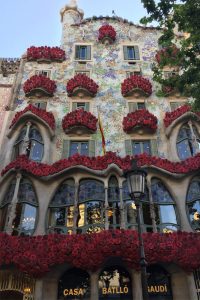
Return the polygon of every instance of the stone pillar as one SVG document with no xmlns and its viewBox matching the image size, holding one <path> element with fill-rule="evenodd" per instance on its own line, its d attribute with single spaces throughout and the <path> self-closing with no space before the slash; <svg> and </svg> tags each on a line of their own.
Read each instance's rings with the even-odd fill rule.
<svg viewBox="0 0 200 300">
<path fill-rule="evenodd" d="M 194 279 L 193 273 L 188 273 L 190 274 L 186 274 L 188 286 L 189 297 L 191 297 L 188 299 L 193 300 L 198 300 L 197 292 Z"/>
<path fill-rule="evenodd" d="M 123 200 L 123 191 L 122 187 L 118 188 L 120 189 L 120 211 L 121 223 L 120 225 L 121 229 L 125 229 L 125 206 Z"/>
<path fill-rule="evenodd" d="M 12 225 L 16 215 L 16 208 L 18 200 L 18 194 L 20 182 L 22 177 L 21 173 L 17 173 L 16 178 L 16 183 L 13 197 L 8 209 L 8 218 L 6 226 L 6 233 L 11 235 L 13 230 Z"/>
<path fill-rule="evenodd" d="M 91 272 L 89 273 L 90 275 L 90 289 L 91 293 L 90 296 L 90 300 L 97 300 L 99 299 L 98 290 L 98 286 L 99 272 Z"/>
<path fill-rule="evenodd" d="M 40 300 L 57 300 L 58 294 L 57 296 L 58 292 L 58 280 L 57 282 L 56 278 L 52 277 L 51 279 L 45 279 L 45 281 L 43 283 L 43 298 Z"/>
<path fill-rule="evenodd" d="M 156 219 L 155 214 L 155 210 L 154 206 L 153 199 L 151 191 L 151 182 L 149 178 L 147 176 L 147 185 L 149 193 L 150 210 L 150 215 L 152 220 L 153 232 L 157 232 L 156 220 L 154 219 Z"/>
<path fill-rule="evenodd" d="M 142 291 L 141 279 L 141 275 L 140 272 L 136 272 L 135 270 L 131 270 L 131 275 L 132 283 L 131 281 L 132 285 L 132 290 L 133 300 L 143 300 Z"/>
<path fill-rule="evenodd" d="M 29 134 L 32 123 L 30 122 L 29 122 L 25 125 L 27 126 L 26 130 L 26 134 L 24 138 L 23 144 L 23 148 L 22 153 L 19 154 L 25 154 L 26 156 L 29 145 L 30 140 L 29 138 Z"/>
<path fill-rule="evenodd" d="M 105 230 L 108 230 L 109 228 L 108 213 L 109 206 L 108 203 L 108 187 L 105 187 Z"/>
<path fill-rule="evenodd" d="M 40 279 L 36 281 L 35 290 L 34 300 L 43 300 L 43 281 Z"/>
<path fill-rule="evenodd" d="M 79 209 L 78 206 L 78 196 L 79 188 L 79 184 L 77 181 L 75 184 L 75 190 L 74 205 L 74 210 L 73 225 L 73 233 L 76 233 L 77 232 L 78 224 Z"/>
</svg>

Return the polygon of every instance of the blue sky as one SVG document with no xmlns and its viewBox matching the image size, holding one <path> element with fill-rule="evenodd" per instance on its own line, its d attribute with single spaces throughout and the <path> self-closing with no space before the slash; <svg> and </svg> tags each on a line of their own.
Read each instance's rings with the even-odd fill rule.
<svg viewBox="0 0 200 300">
<path fill-rule="evenodd" d="M 44 45 L 52 46 L 60 45 L 61 34 L 60 9 L 65 5 L 69 3 L 69 0 L 0 0 L 1 13 L 0 22 L 0 34 L 1 38 L 0 49 L 0 57 L 20 57 L 26 50 L 31 45 L 39 46 Z M 140 1 L 141 0 L 78 0 L 78 6 L 85 11 L 85 18 L 94 16 L 107 15 L 112 16 L 112 10 L 115 10 L 116 15 L 127 19 L 135 23 L 139 23 L 140 18 L 145 15 L 145 11 Z"/>
</svg>

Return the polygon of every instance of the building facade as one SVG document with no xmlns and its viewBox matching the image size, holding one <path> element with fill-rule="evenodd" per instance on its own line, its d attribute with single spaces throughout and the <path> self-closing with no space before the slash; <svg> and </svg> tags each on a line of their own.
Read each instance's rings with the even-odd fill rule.
<svg viewBox="0 0 200 300">
<path fill-rule="evenodd" d="M 124 171 L 130 169 L 132 157 L 136 157 L 139 165 L 147 170 L 146 194 L 141 201 L 141 214 L 145 251 L 148 264 L 147 273 L 149 299 L 154 300 L 199 300 L 199 248 L 200 178 L 198 172 L 200 165 L 199 152 L 200 134 L 199 115 L 190 111 L 186 104 L 187 100 L 175 91 L 164 88 L 162 97 L 157 96 L 158 85 L 153 81 L 152 68 L 159 50 L 158 42 L 161 32 L 158 28 L 137 26 L 119 17 L 95 17 L 84 19 L 84 12 L 72 1 L 61 10 L 62 36 L 61 47 L 30 47 L 20 60 L 2 61 L 0 77 L 0 147 L 1 176 L 0 183 L 0 298 L 4 300 L 16 299 L 47 300 L 75 299 L 94 300 L 142 300 L 141 275 L 139 265 L 136 209 L 134 201 L 130 198 Z M 179 69 L 166 66 L 164 70 L 166 77 L 176 75 Z"/>
</svg>

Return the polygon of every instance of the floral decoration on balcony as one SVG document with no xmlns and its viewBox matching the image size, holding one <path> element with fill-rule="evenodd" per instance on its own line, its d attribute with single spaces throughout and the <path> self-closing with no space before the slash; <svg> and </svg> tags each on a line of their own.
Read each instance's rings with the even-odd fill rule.
<svg viewBox="0 0 200 300">
<path fill-rule="evenodd" d="M 27 60 L 31 61 L 46 62 L 56 61 L 57 62 L 62 62 L 64 59 L 65 61 L 65 51 L 58 47 L 53 47 L 43 46 L 39 47 L 31 46 L 31 47 L 27 49 Z"/>
<path fill-rule="evenodd" d="M 116 38 L 116 32 L 114 28 L 110 25 L 106 24 L 108 25 L 102 25 L 99 29 L 99 33 L 98 40 L 102 42 L 105 42 L 106 40 L 110 43 L 114 42 Z"/>
<path fill-rule="evenodd" d="M 152 93 L 152 85 L 149 80 L 139 75 L 132 75 L 124 80 L 124 81 L 121 85 L 121 92 L 124 97 L 131 95 L 135 92 L 133 91 L 139 91 L 143 94 L 147 96 L 150 96 Z"/>
<path fill-rule="evenodd" d="M 73 77 L 73 78 L 69 80 L 66 87 L 68 95 L 68 96 L 72 96 L 74 95 L 78 92 L 82 91 L 91 96 L 94 97 L 96 94 L 99 86 L 90 78 L 87 75 L 83 74 L 78 74 Z"/>
<path fill-rule="evenodd" d="M 167 65 L 174 66 L 179 64 L 180 56 L 180 52 L 178 48 L 174 45 L 172 45 L 168 47 L 162 49 L 157 52 L 155 58 L 158 64 L 162 67 L 166 66 Z"/>
<path fill-rule="evenodd" d="M 166 128 L 175 120 L 184 114 L 191 111 L 192 109 L 192 107 L 188 105 L 184 105 L 171 112 L 166 112 L 164 120 L 164 123 Z M 200 117 L 200 112 L 192 112 L 199 117 Z"/>
<path fill-rule="evenodd" d="M 73 129 L 84 127 L 93 133 L 94 132 L 97 130 L 97 123 L 98 119 L 93 115 L 89 112 L 86 111 L 82 109 L 78 109 L 69 113 L 63 118 L 62 122 L 62 126 L 65 132 L 68 133 L 72 131 L 73 131 Z"/>
<path fill-rule="evenodd" d="M 55 122 L 54 115 L 50 112 L 45 111 L 47 110 L 40 109 L 30 104 L 25 108 L 25 109 L 21 111 L 16 113 L 14 118 L 13 119 L 9 128 L 12 128 L 17 121 L 27 112 L 29 111 L 45 121 L 50 127 L 53 131 L 55 128 Z"/>
<path fill-rule="evenodd" d="M 151 132 L 155 132 L 157 128 L 157 118 L 147 110 L 145 109 L 141 109 L 130 113 L 123 119 L 123 129 L 126 133 L 130 133 L 133 129 L 140 128 L 142 128 L 150 130 Z"/>
<path fill-rule="evenodd" d="M 51 80 L 47 77 L 42 75 L 34 75 L 24 83 L 23 89 L 27 97 L 35 95 L 40 97 L 43 96 L 53 96 L 54 93 L 56 89 L 56 86 L 55 81 Z"/>
<path fill-rule="evenodd" d="M 106 259 L 110 257 L 120 257 L 126 266 L 138 270 L 140 269 L 138 232 L 131 230 L 107 230 L 99 233 L 87 234 L 60 235 L 56 234 L 52 234 L 44 236 L 36 236 L 32 237 L 28 236 L 11 236 L 4 233 L 0 233 L 0 266 L 15 265 L 19 270 L 36 278 L 42 276 L 54 266 L 62 264 L 69 264 L 73 267 L 80 268 L 84 270 L 95 271 L 102 267 L 106 263 Z M 197 233 L 178 232 L 165 234 L 155 233 L 144 233 L 143 236 L 145 250 L 145 254 L 148 264 L 165 263 L 173 263 L 184 269 L 185 271 L 190 272 L 200 267 L 200 258 L 199 254 L 200 248 L 200 235 Z"/>
<path fill-rule="evenodd" d="M 54 175 L 64 171 L 72 167 L 78 166 L 82 166 L 86 167 L 91 170 L 106 170 L 111 164 L 115 164 L 117 166 L 122 170 L 129 170 L 131 167 L 131 161 L 134 156 L 127 156 L 123 158 L 119 157 L 113 152 L 107 152 L 105 156 L 90 157 L 77 154 L 72 156 L 67 159 L 63 159 L 58 161 L 51 165 L 36 162 L 29 160 L 27 156 L 25 155 L 18 156 L 16 160 L 13 161 L 5 167 L 1 173 L 2 176 L 6 174 L 10 170 L 20 169 L 38 177 Z M 200 169 L 200 153 L 183 161 L 179 162 L 172 162 L 168 160 L 153 156 L 150 156 L 145 153 L 140 155 L 135 156 L 138 162 L 138 166 L 153 167 L 160 169 L 162 171 L 166 171 L 173 174 L 186 174 L 190 172 L 194 172 Z"/>
</svg>

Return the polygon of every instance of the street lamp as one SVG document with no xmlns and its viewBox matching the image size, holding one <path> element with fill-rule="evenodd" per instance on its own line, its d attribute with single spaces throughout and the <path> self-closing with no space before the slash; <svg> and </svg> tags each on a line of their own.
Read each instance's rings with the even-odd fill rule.
<svg viewBox="0 0 200 300">
<path fill-rule="evenodd" d="M 140 206 L 141 199 L 145 193 L 145 185 L 146 175 L 147 175 L 146 171 L 138 167 L 136 159 L 133 159 L 131 163 L 132 163 L 132 167 L 130 171 L 128 171 L 124 172 L 124 175 L 127 180 L 128 186 L 128 187 L 132 201 L 134 201 L 136 207 L 137 215 L 138 230 L 139 246 L 140 263 L 141 271 L 141 278 L 142 286 L 143 300 L 149 300 L 148 289 L 146 269 L 147 263 L 145 259 L 144 245 L 142 236 L 141 221 L 141 211 L 140 213 L 141 205 Z"/>
</svg>

